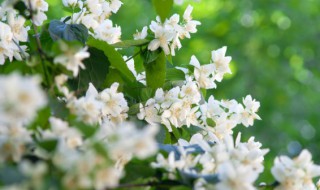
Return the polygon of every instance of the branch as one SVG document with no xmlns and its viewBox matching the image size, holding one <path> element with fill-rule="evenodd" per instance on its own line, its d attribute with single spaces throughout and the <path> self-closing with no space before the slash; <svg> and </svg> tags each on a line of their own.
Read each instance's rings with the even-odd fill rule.
<svg viewBox="0 0 320 190">
<path fill-rule="evenodd" d="M 31 2 L 31 0 L 28 0 L 30 15 L 32 26 L 34 30 L 35 35 L 34 36 L 36 40 L 37 50 L 39 54 L 41 61 L 42 68 L 45 76 L 45 80 L 46 80 L 48 86 L 50 87 L 50 82 L 47 69 L 45 65 L 45 58 L 46 56 L 42 48 L 41 42 L 39 36 L 37 29 L 37 27 L 34 23 L 34 14 Z"/>
</svg>

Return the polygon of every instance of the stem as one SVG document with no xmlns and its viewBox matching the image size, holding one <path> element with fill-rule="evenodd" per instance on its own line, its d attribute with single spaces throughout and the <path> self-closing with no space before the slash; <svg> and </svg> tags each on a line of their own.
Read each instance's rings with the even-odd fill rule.
<svg viewBox="0 0 320 190">
<path fill-rule="evenodd" d="M 39 54 L 41 61 L 42 68 L 44 73 L 46 82 L 48 86 L 50 86 L 50 82 L 47 69 L 45 65 L 44 59 L 45 61 L 45 55 L 43 49 L 42 51 L 42 46 L 40 40 L 39 35 L 37 31 L 37 27 L 34 23 L 34 16 L 32 7 L 31 2 L 31 0 L 28 0 L 30 14 L 32 25 L 32 26 L 34 30 L 35 35 L 34 36 L 36 40 L 37 50 Z"/>
<path fill-rule="evenodd" d="M 18 48 L 22 56 L 22 58 L 26 60 L 27 58 L 27 56 L 26 56 L 24 51 L 22 49 L 18 43 L 19 42 L 16 42 L 13 38 L 12 40 L 14 43 Z"/>
<path fill-rule="evenodd" d="M 140 50 L 133 55 L 124 61 L 127 62 L 138 55 L 139 54 L 141 53 L 141 50 Z"/>
</svg>

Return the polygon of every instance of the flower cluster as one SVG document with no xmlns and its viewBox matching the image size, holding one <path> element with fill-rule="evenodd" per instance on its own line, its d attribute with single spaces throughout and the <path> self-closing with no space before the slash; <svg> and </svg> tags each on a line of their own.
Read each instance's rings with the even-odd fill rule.
<svg viewBox="0 0 320 190">
<path fill-rule="evenodd" d="M 27 26 L 25 26 L 25 22 L 26 22 L 25 18 L 19 15 L 18 15 L 16 11 L 10 8 L 3 7 L 3 4 L 0 8 L 0 65 L 4 64 L 6 59 L 13 60 L 13 57 L 18 60 L 22 60 L 22 58 L 26 58 L 27 54 L 26 52 L 27 46 L 23 45 L 20 45 L 21 42 L 27 42 L 28 38 L 28 30 L 31 29 Z"/>
<path fill-rule="evenodd" d="M 46 34 L 52 39 L 43 50 L 38 35 L 36 44 L 28 45 L 28 28 L 25 18 L 29 18 L 36 29 L 47 18 L 44 12 L 48 10 L 48 4 L 43 0 L 3 1 L 0 10 L 0 189 L 119 189 L 140 186 L 166 186 L 171 189 L 170 185 L 201 190 L 209 189 L 222 190 L 256 190 L 255 182 L 264 170 L 264 156 L 270 151 L 253 137 L 241 141 L 241 132 L 233 139 L 234 128 L 238 125 L 252 126 L 255 120 L 259 119 L 258 110 L 261 104 L 248 94 L 240 103 L 235 100 L 217 100 L 215 95 L 206 95 L 208 89 L 216 88 L 226 74 L 231 73 L 230 64 L 232 57 L 226 56 L 227 46 L 213 51 L 209 63 L 201 64 L 194 55 L 186 67 L 169 68 L 171 73 L 158 71 L 166 68 L 167 61 L 181 46 L 180 40 L 196 32 L 200 22 L 192 19 L 191 14 L 193 7 L 187 6 L 181 22 L 179 14 L 175 14 L 162 22 L 158 17 L 134 36 L 134 40 L 126 40 L 113 46 L 107 45 L 120 41 L 121 27 L 113 27 L 110 15 L 117 12 L 123 3 L 119 0 L 61 0 L 65 7 L 74 13 L 71 18 L 64 18 L 62 22 L 58 21 L 43 30 L 42 34 Z M 286 156 L 277 157 L 271 170 L 276 181 L 271 187 L 276 190 L 288 190 L 317 189 L 312 179 L 320 176 L 320 166 L 313 164 L 311 155 L 307 150 L 303 150 L 298 157 L 292 159 Z M 37 57 L 40 53 L 41 64 L 26 64 L 20 69 L 24 76 L 13 71 L 15 64 L 2 66 L 6 60 L 22 59 L 28 46 L 37 45 L 38 55 L 31 53 L 31 60 L 38 61 Z M 108 63 L 101 68 L 95 68 L 96 64 L 91 64 L 89 75 L 97 74 L 96 80 L 88 81 L 79 74 L 79 69 L 85 69 L 84 59 L 91 63 L 97 61 L 96 53 Z M 135 47 L 138 51 L 129 58 L 123 56 L 114 46 L 124 48 Z M 27 9 L 21 17 L 14 8 L 17 2 L 24 4 Z M 85 43 L 88 32 L 84 26 L 88 29 L 90 34 L 100 40 L 92 39 Z M 155 85 L 151 85 L 148 76 L 155 75 Z M 42 74 L 47 82 L 42 84 L 38 74 Z M 134 176 L 130 176 L 132 168 L 139 167 Z M 134 56 L 139 56 L 136 63 L 141 65 L 134 65 Z M 62 39 L 56 41 L 54 37 L 55 33 Z M 77 39 L 83 43 L 70 42 Z M 148 37 L 149 28 L 153 35 Z M 94 72 L 103 68 L 103 72 Z M 172 0 L 168 5 L 172 6 Z"/>
<path fill-rule="evenodd" d="M 174 56 L 175 54 L 175 49 L 179 49 L 182 47 L 180 39 L 186 38 L 190 38 L 190 33 L 196 33 L 197 31 L 196 27 L 201 24 L 200 22 L 192 19 L 191 14 L 193 7 L 189 5 L 185 11 L 183 16 L 183 20 L 184 21 L 180 22 L 180 16 L 177 14 L 172 15 L 169 19 L 167 19 L 162 23 L 159 16 L 156 19 L 156 21 L 152 21 L 149 27 L 154 34 L 154 39 L 149 43 L 148 48 L 149 50 L 154 51 L 161 47 L 165 54 L 168 55 L 170 54 Z M 134 39 L 145 39 L 147 36 L 147 27 L 144 27 L 141 32 L 139 32 L 134 35 Z"/>
<path fill-rule="evenodd" d="M 268 151 L 267 149 L 261 149 L 261 143 L 255 142 L 253 137 L 248 140 L 248 142 L 240 142 L 240 133 L 238 136 L 235 143 L 234 142 L 232 136 L 228 135 L 222 140 L 217 139 L 214 134 L 207 134 L 206 140 L 199 132 L 191 137 L 190 141 L 179 139 L 177 150 L 182 155 L 178 156 L 172 151 L 166 159 L 162 154 L 158 154 L 157 161 L 151 165 L 156 168 L 163 168 L 170 172 L 171 179 L 177 176 L 176 172 L 178 171 L 184 175 L 196 175 L 200 178 L 206 179 L 209 176 L 217 176 L 219 182 L 216 184 L 215 189 L 221 190 L 230 189 L 234 190 L 249 189 L 255 189 L 253 183 L 257 178 L 264 168 L 263 164 L 264 156 Z M 205 182 L 201 181 L 202 185 L 197 187 L 194 188 L 199 189 L 206 186 Z"/>
<path fill-rule="evenodd" d="M 303 150 L 298 157 L 292 159 L 286 156 L 282 156 L 275 158 L 274 165 L 271 170 L 272 173 L 275 178 L 280 184 L 275 190 L 300 190 L 302 189 L 315 190 L 317 189 L 312 180 L 312 178 L 320 176 L 320 166 L 313 164 L 312 160 L 312 156 L 308 150 Z"/>
<path fill-rule="evenodd" d="M 119 0 L 112 0 L 108 1 L 104 0 L 87 0 L 83 1 L 69 0 L 63 0 L 64 6 L 69 7 L 73 9 L 80 8 L 80 11 L 73 14 L 70 23 L 81 23 L 87 27 L 95 38 L 105 41 L 110 44 L 116 43 L 116 42 L 120 41 L 121 33 L 121 29 L 118 25 L 114 27 L 112 22 L 109 18 L 112 13 L 117 13 L 123 3 Z"/>
<path fill-rule="evenodd" d="M 90 84 L 85 96 L 79 98 L 73 97 L 68 100 L 68 107 L 71 111 L 71 113 L 75 114 L 79 120 L 83 121 L 89 124 L 106 123 L 113 126 L 118 124 L 124 121 L 128 117 L 127 112 L 129 109 L 126 101 L 124 97 L 123 93 L 118 93 L 117 90 L 120 84 L 116 83 L 112 84 L 110 88 L 105 89 L 99 93 L 91 83 Z"/>
<path fill-rule="evenodd" d="M 44 93 L 41 89 L 39 85 L 40 81 L 38 77 L 23 77 L 19 74 L 15 73 L 8 76 L 0 76 L 0 149 L 2 153 L 0 156 L 0 161 L 10 160 L 19 161 L 26 150 L 26 144 L 31 142 L 31 133 L 25 128 L 36 116 L 37 111 L 45 105 L 47 101 L 46 97 Z"/>
<path fill-rule="evenodd" d="M 67 70 L 72 71 L 74 77 L 76 77 L 77 76 L 79 72 L 79 68 L 85 69 L 85 67 L 83 63 L 82 64 L 82 60 L 88 58 L 90 55 L 88 51 L 87 53 L 87 47 L 82 48 L 82 47 L 77 48 L 77 47 L 70 48 L 68 45 L 63 42 L 60 42 L 60 49 L 62 52 L 62 54 L 58 55 L 54 58 L 54 63 L 58 63 L 66 67 Z"/>
<path fill-rule="evenodd" d="M 140 103 L 140 112 L 137 118 L 146 120 L 150 124 L 160 123 L 165 125 L 169 131 L 172 131 L 172 125 L 176 128 L 180 128 L 185 125 L 188 127 L 191 125 L 201 127 L 206 130 L 212 132 L 221 139 L 226 135 L 232 134 L 232 129 L 237 126 L 235 125 L 242 124 L 247 127 L 252 126 L 255 119 L 261 119 L 256 113 L 260 107 L 260 103 L 254 100 L 250 95 L 246 96 L 243 100 L 244 105 L 240 104 L 235 100 L 223 100 L 221 101 L 215 100 L 213 96 L 210 96 L 207 102 L 202 99 L 201 92 L 201 88 L 211 88 L 215 80 L 221 81 L 223 76 L 226 72 L 230 72 L 229 63 L 231 59 L 229 56 L 225 57 L 226 47 L 222 48 L 212 52 L 212 63 L 201 66 L 194 56 L 191 59 L 190 64 L 194 66 L 194 73 L 191 72 L 182 86 L 177 86 L 167 91 L 160 89 L 156 91 L 154 98 L 149 99 L 144 105 Z"/>
<path fill-rule="evenodd" d="M 148 127 L 142 130 L 138 130 L 132 123 L 123 123 L 115 128 L 111 128 L 107 125 L 103 125 L 96 131 L 95 135 L 82 146 L 77 149 L 73 146 L 69 146 L 65 142 L 65 138 L 57 136 L 60 139 L 58 148 L 53 156 L 53 162 L 64 174 L 62 178 L 64 187 L 67 189 L 79 189 L 87 188 L 102 189 L 108 187 L 113 187 L 117 185 L 120 179 L 124 174 L 123 169 L 126 163 L 134 157 L 144 159 L 154 154 L 157 150 L 156 142 L 154 138 L 157 131 L 157 127 Z M 60 122 L 62 128 L 66 127 L 65 122 Z M 64 128 L 69 130 L 69 135 L 71 130 L 76 130 L 73 128 Z M 74 133 L 73 138 L 76 139 L 78 133 Z M 82 141 L 74 141 L 78 143 Z M 100 147 L 100 149 L 94 148 L 96 147 Z"/>
<path fill-rule="evenodd" d="M 229 56 L 225 56 L 227 48 L 226 46 L 223 47 L 217 50 L 212 51 L 211 54 L 211 59 L 210 64 L 200 65 L 200 63 L 195 56 L 192 56 L 189 64 L 194 66 L 194 71 L 193 76 L 194 78 L 197 82 L 200 88 L 208 89 L 215 88 L 216 88 L 215 80 L 216 81 L 221 82 L 223 76 L 227 73 L 231 74 L 231 71 L 229 67 L 229 64 L 232 58 Z"/>
</svg>

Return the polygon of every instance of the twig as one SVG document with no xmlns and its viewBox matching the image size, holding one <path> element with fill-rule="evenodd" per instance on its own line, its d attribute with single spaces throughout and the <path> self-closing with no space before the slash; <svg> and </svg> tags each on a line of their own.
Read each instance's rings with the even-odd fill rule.
<svg viewBox="0 0 320 190">
<path fill-rule="evenodd" d="M 42 49 L 42 47 L 39 36 L 37 31 L 37 27 L 34 23 L 34 16 L 33 9 L 31 4 L 31 0 L 28 0 L 30 15 L 31 20 L 35 35 L 34 36 L 36 40 L 37 50 L 39 54 L 41 61 L 42 68 L 44 73 L 47 84 L 50 88 L 50 82 L 46 66 L 45 65 L 45 59 L 46 55 L 44 53 Z"/>
<path fill-rule="evenodd" d="M 133 55 L 124 61 L 127 62 L 138 55 L 139 54 L 141 53 L 141 50 L 140 50 Z"/>
</svg>

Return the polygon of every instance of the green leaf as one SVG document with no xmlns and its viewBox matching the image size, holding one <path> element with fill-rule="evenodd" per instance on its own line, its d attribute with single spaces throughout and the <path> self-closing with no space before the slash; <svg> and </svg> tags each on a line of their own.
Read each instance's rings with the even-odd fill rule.
<svg viewBox="0 0 320 190">
<path fill-rule="evenodd" d="M 88 43 L 87 41 L 88 46 L 96 48 L 103 51 L 105 55 L 106 56 L 107 56 L 109 61 L 111 65 L 112 66 L 118 70 L 125 78 L 126 79 L 132 82 L 135 81 L 135 77 L 134 76 L 128 68 L 121 54 L 115 50 L 115 48 L 103 41 L 98 40 L 93 38 L 89 38 Z"/>
<path fill-rule="evenodd" d="M 172 132 L 176 139 L 179 140 L 181 138 L 181 134 L 179 130 L 177 130 L 179 129 L 174 126 L 170 126 L 172 127 Z"/>
<path fill-rule="evenodd" d="M 173 0 L 152 0 L 154 6 L 157 13 L 160 17 L 162 22 L 166 21 L 165 20 L 169 15 L 171 11 L 173 4 Z"/>
<path fill-rule="evenodd" d="M 138 104 L 135 104 L 129 107 L 129 111 L 127 113 L 130 115 L 135 115 L 139 113 L 140 111 L 140 103 L 136 103 Z"/>
<path fill-rule="evenodd" d="M 71 126 L 78 129 L 84 136 L 86 138 L 88 138 L 92 136 L 96 133 L 97 129 L 97 127 L 85 124 L 86 123 L 75 121 L 71 121 L 70 123 L 70 127 Z"/>
<path fill-rule="evenodd" d="M 169 55 L 167 55 L 166 59 L 167 57 L 167 62 L 171 64 L 169 65 L 173 65 L 172 56 L 170 53 Z"/>
<path fill-rule="evenodd" d="M 143 59 L 143 61 L 145 65 L 153 62 L 159 57 L 161 53 L 162 53 L 164 52 L 160 49 L 159 49 L 155 51 L 150 51 L 146 49 L 141 53 L 141 55 Z"/>
<path fill-rule="evenodd" d="M 207 90 L 203 88 L 200 89 L 202 95 L 205 100 L 206 98 Z"/>
<path fill-rule="evenodd" d="M 167 128 L 162 125 L 160 126 L 165 129 L 165 138 L 163 142 L 165 144 L 172 144 L 171 135 L 171 134 L 168 130 Z"/>
<path fill-rule="evenodd" d="M 55 139 L 49 139 L 51 140 L 46 140 L 40 141 L 37 143 L 40 147 L 48 151 L 49 152 L 50 152 L 54 151 L 58 143 L 59 142 Z"/>
<path fill-rule="evenodd" d="M 21 15 L 27 19 L 30 19 L 31 18 L 30 14 L 27 13 L 29 12 L 27 7 L 25 3 L 23 1 L 19 1 L 17 2 L 13 5 L 13 8 L 19 12 L 19 15 Z M 2 2 L 1 0 L 0 2 Z"/>
<path fill-rule="evenodd" d="M 49 25 L 49 29 L 48 30 L 52 39 L 54 40 L 63 39 L 68 41 L 72 41 L 76 40 L 81 42 L 84 44 L 88 38 L 89 34 L 88 33 L 88 29 L 82 24 L 67 24 L 61 21 L 57 20 L 52 20 Z"/>
<path fill-rule="evenodd" d="M 210 118 L 207 118 L 206 121 L 209 126 L 214 127 L 216 126 L 216 124 L 214 120 Z"/>
<path fill-rule="evenodd" d="M 137 73 L 141 73 L 141 72 L 145 71 L 145 69 L 143 63 L 144 63 L 143 58 L 141 54 L 141 53 L 137 55 L 133 58 L 134 60 L 134 67 Z M 140 50 L 140 48 L 135 48 L 134 54 L 138 53 Z"/>
<path fill-rule="evenodd" d="M 149 63 L 147 62 L 144 63 L 146 74 L 146 78 L 147 86 L 153 89 L 161 88 L 165 84 L 166 74 L 166 64 L 165 55 L 163 51 L 161 51 L 155 60 Z"/>
<path fill-rule="evenodd" d="M 151 88 L 146 87 L 146 88 L 141 89 L 140 94 L 140 98 L 142 102 L 146 102 L 146 101 L 154 96 L 154 90 Z"/>
<path fill-rule="evenodd" d="M 112 84 L 116 82 L 120 84 L 119 85 L 118 91 L 122 91 L 123 90 L 123 86 L 125 83 L 121 75 L 120 71 L 119 71 L 115 69 L 111 68 L 108 73 L 103 86 L 106 88 L 111 86 Z"/>
<path fill-rule="evenodd" d="M 50 107 L 45 107 L 41 109 L 37 112 L 37 116 L 36 118 L 28 128 L 31 129 L 35 130 L 37 127 L 41 127 L 42 129 L 46 129 L 49 123 L 48 122 L 49 118 L 51 115 L 51 111 Z"/>
<path fill-rule="evenodd" d="M 138 40 L 126 40 L 113 44 L 110 45 L 116 48 L 126 48 L 138 46 L 142 46 L 148 44 L 150 41 L 146 39 L 142 39 Z"/>
<path fill-rule="evenodd" d="M 167 68 L 166 75 L 166 79 L 171 81 L 184 80 L 185 80 L 185 76 L 184 72 L 178 69 L 174 68 L 169 68 L 168 70 Z"/>
<path fill-rule="evenodd" d="M 89 58 L 84 60 L 84 64 L 86 68 L 86 69 L 83 70 L 81 69 L 77 78 L 73 79 L 72 79 L 68 81 L 73 90 L 83 90 L 83 91 L 87 90 L 88 86 L 90 82 L 98 89 L 104 87 L 107 74 L 109 71 L 110 63 L 108 59 L 105 55 L 103 51 L 101 51 L 98 49 L 90 47 L 87 51 L 91 54 Z"/>
</svg>

